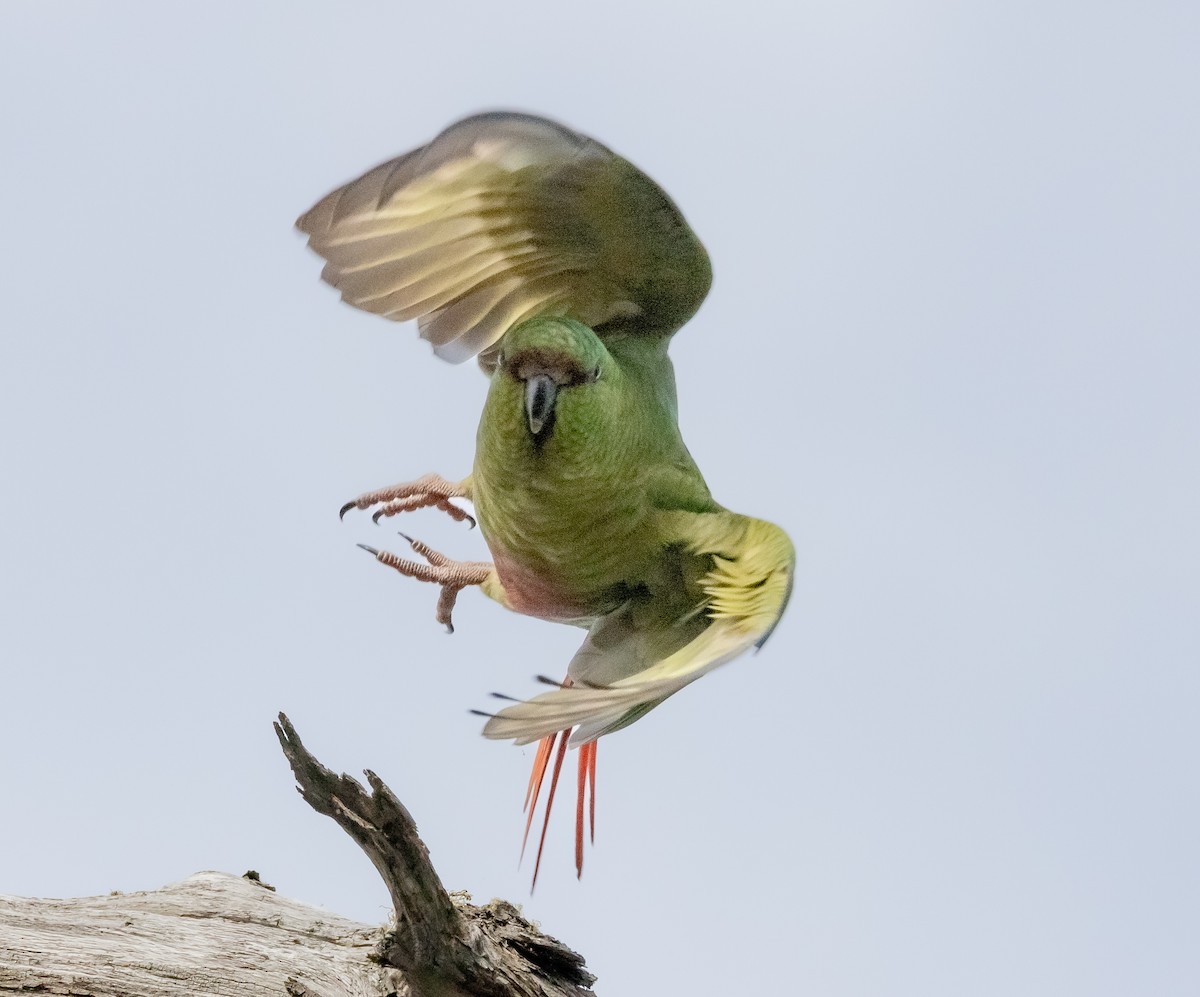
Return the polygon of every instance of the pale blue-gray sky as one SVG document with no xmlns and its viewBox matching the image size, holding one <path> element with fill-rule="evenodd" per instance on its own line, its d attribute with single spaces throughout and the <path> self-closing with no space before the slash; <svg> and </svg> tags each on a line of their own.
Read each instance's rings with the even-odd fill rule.
<svg viewBox="0 0 1200 997">
<path fill-rule="evenodd" d="M 523 900 L 529 875 L 515 866 L 528 751 L 483 741 L 466 709 L 565 665 L 578 636 L 464 595 L 452 639 L 432 621 L 433 594 L 372 564 L 353 544 L 391 533 L 335 514 L 358 491 L 429 471 L 466 473 L 485 382 L 475 369 L 436 363 L 414 332 L 340 306 L 290 224 L 325 191 L 475 110 L 505 106 L 553 115 L 631 157 L 670 191 L 710 249 L 717 278 L 710 300 L 675 343 L 684 434 L 719 499 L 785 525 L 801 552 L 791 612 L 765 651 L 716 673 L 600 748 L 598 840 L 579 884 L 572 876 L 568 812 L 555 826 L 531 916 L 587 955 L 603 994 L 1038 995 L 1194 994 L 1200 974 L 1200 807 L 1196 787 L 1200 693 L 1200 290 L 1200 9 L 1193 3 L 656 3 L 71 4 L 9 1 L 0 11 L 3 214 L 0 366 L 3 727 L 0 893 L 68 895 L 153 888 L 202 868 L 258 869 L 285 894 L 375 922 L 388 902 L 374 871 L 341 831 L 297 799 L 269 723 L 284 708 L 319 757 L 342 770 L 376 769 L 411 807 L 448 886 Z M 459 556 L 482 556 L 482 539 L 429 514 L 407 526 Z"/>
</svg>

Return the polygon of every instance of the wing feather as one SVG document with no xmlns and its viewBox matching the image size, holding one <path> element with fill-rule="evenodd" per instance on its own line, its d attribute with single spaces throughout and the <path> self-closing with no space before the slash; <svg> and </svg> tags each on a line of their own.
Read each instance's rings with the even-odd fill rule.
<svg viewBox="0 0 1200 997">
<path fill-rule="evenodd" d="M 400 321 L 418 318 L 421 333 L 443 358 L 456 362 L 490 351 L 516 320 L 548 313 L 567 315 L 595 327 L 620 318 L 622 330 L 667 337 L 697 310 L 712 280 L 707 254 L 668 195 L 635 167 L 594 140 L 548 120 L 513 112 L 476 115 L 451 126 L 427 145 L 377 167 L 326 196 L 296 222 L 314 250 L 327 261 L 321 275 L 353 306 Z"/>
<path fill-rule="evenodd" d="M 708 558 L 708 567 L 699 584 L 702 596 L 694 610 L 667 622 L 630 601 L 595 624 L 567 672 L 573 683 L 505 708 L 486 722 L 484 736 L 524 744 L 572 726 L 572 748 L 628 725 L 696 679 L 764 642 L 780 618 L 790 596 L 796 555 L 786 534 L 772 524 L 722 511 L 717 513 L 672 513 L 689 538 L 692 553 Z"/>
</svg>

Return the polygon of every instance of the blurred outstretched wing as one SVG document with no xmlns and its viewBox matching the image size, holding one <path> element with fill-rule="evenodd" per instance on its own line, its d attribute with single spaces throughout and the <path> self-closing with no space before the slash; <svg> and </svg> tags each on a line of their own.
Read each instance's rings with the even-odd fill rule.
<svg viewBox="0 0 1200 997">
<path fill-rule="evenodd" d="M 791 592 L 795 557 L 788 535 L 770 523 L 726 512 L 676 515 L 686 525 L 691 552 L 711 555 L 711 566 L 700 583 L 706 597 L 695 613 L 673 622 L 663 631 L 647 633 L 630 603 L 596 623 L 567 672 L 573 683 L 505 708 L 486 722 L 484 736 L 524 744 L 574 726 L 570 741 L 572 748 L 629 725 L 684 686 L 766 640 L 783 612 Z M 654 647 L 669 653 L 654 654 Z"/>
<path fill-rule="evenodd" d="M 520 321 L 542 314 L 570 316 L 599 331 L 610 322 L 625 331 L 664 336 L 675 332 L 698 309 L 712 281 L 708 255 L 672 201 L 649 177 L 596 141 L 543 118 L 513 113 L 487 113 L 453 124 L 427 145 L 381 165 L 326 196 L 296 222 L 312 248 L 327 261 L 321 276 L 351 305 L 399 321 L 414 319 L 439 356 L 454 363 L 491 352 L 505 332 Z"/>
</svg>

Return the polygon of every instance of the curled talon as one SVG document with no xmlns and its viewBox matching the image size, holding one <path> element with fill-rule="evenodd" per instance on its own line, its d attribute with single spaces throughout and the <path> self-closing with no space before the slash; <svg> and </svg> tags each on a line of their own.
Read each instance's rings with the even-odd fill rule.
<svg viewBox="0 0 1200 997">
<path fill-rule="evenodd" d="M 424 542 L 403 533 L 399 533 L 424 561 L 411 560 L 361 543 L 356 545 L 370 553 L 380 562 L 404 575 L 439 585 L 440 591 L 435 614 L 437 621 L 445 626 L 449 634 L 454 632 L 452 614 L 459 592 L 468 586 L 483 584 L 495 570 L 489 562 L 458 562 L 431 548 Z"/>
<path fill-rule="evenodd" d="M 341 507 L 338 518 L 343 518 L 352 508 L 367 509 L 373 506 L 379 506 L 372 515 L 373 521 L 378 524 L 381 518 L 427 507 L 434 507 L 444 512 L 457 522 L 467 522 L 472 529 L 476 526 L 475 518 L 449 500 L 456 498 L 472 499 L 473 490 L 470 477 L 460 482 L 450 482 L 435 474 L 427 474 L 417 480 L 362 494 Z"/>
<path fill-rule="evenodd" d="M 401 498 L 388 503 L 375 511 L 372 516 L 373 523 L 378 524 L 383 517 L 389 517 L 403 512 L 431 506 L 447 513 L 454 520 L 460 522 L 464 521 L 468 522 L 471 529 L 477 525 L 474 517 L 444 498 L 415 495 Z"/>
</svg>

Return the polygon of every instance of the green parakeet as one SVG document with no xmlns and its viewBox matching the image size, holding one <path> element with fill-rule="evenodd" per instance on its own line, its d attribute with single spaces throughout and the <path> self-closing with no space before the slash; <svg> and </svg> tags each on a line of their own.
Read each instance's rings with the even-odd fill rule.
<svg viewBox="0 0 1200 997">
<path fill-rule="evenodd" d="M 457 592 L 472 584 L 514 611 L 588 629 L 562 684 L 489 715 L 483 735 L 522 744 L 541 740 L 526 799 L 528 832 L 545 774 L 553 758 L 546 821 L 566 749 L 579 747 L 575 864 L 581 870 L 585 796 L 590 797 L 594 832 L 595 739 L 627 726 L 695 679 L 766 640 L 785 607 L 792 584 L 795 554 L 786 533 L 770 523 L 730 512 L 714 500 L 680 435 L 669 339 L 698 309 L 712 281 L 708 255 L 670 198 L 640 170 L 595 141 L 543 118 L 493 112 L 459 121 L 423 147 L 381 165 L 326 196 L 296 223 L 326 262 L 322 275 L 352 305 L 398 321 L 414 319 L 439 356 L 454 363 L 476 357 L 492 380 L 478 431 L 473 474 L 457 483 L 433 475 L 363 495 L 342 509 L 379 507 L 375 517 L 433 505 L 461 520 L 469 517 L 450 500 L 470 499 L 494 562 L 454 562 L 418 541 L 410 541 L 420 561 L 373 550 L 379 560 L 404 574 L 441 585 L 437 616 L 448 627 Z"/>
</svg>

